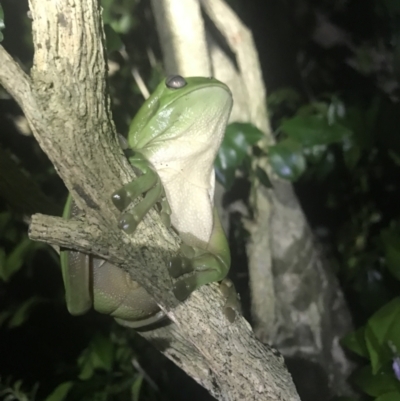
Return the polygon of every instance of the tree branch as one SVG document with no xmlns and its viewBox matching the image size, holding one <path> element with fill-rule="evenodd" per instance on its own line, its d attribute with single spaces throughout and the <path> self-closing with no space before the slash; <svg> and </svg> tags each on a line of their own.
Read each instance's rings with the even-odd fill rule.
<svg viewBox="0 0 400 401">
<path fill-rule="evenodd" d="M 118 144 L 109 108 L 109 99 L 106 87 L 106 69 L 100 8 L 97 0 L 30 0 L 35 53 L 30 85 L 14 90 L 18 100 L 41 147 L 47 154 L 67 186 L 78 206 L 84 212 L 82 219 L 70 222 L 39 215 L 34 216 L 30 230 L 32 237 L 91 252 L 108 260 L 125 270 L 149 292 L 174 323 L 180 335 L 174 337 L 174 345 L 182 344 L 181 350 L 194 349 L 197 356 L 193 361 L 189 357 L 173 360 L 192 375 L 201 368 L 204 375 L 195 378 L 220 400 L 298 400 L 293 384 L 280 356 L 272 349 L 265 347 L 256 340 L 248 324 L 241 316 L 232 325 L 223 314 L 223 300 L 216 284 L 202 287 L 184 303 L 178 303 L 171 292 L 171 282 L 164 262 L 179 250 L 179 238 L 170 231 L 166 230 L 155 211 L 151 211 L 139 226 L 134 236 L 128 236 L 117 227 L 118 212 L 111 203 L 110 194 L 135 177 Z M 10 86 L 6 65 L 0 62 L 0 83 Z M 163 352 L 170 356 L 179 354 L 168 349 L 169 339 L 162 338 L 166 345 Z M 160 332 L 174 336 L 173 330 Z M 157 334 L 154 330 L 154 343 Z M 3 53 L 3 58 L 10 58 Z"/>
</svg>

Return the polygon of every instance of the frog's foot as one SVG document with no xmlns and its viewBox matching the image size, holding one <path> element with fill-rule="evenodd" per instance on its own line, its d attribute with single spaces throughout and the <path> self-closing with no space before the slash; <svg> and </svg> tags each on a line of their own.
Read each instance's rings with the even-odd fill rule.
<svg viewBox="0 0 400 401">
<path fill-rule="evenodd" d="M 130 234 L 134 232 L 141 221 L 148 212 L 156 203 L 162 195 L 162 185 L 157 185 L 148 191 L 145 196 L 143 200 L 141 201 L 131 210 L 122 214 L 118 223 L 118 227 L 125 231 L 126 233 Z"/>
<path fill-rule="evenodd" d="M 220 289 L 225 299 L 224 309 L 224 313 L 227 318 L 229 322 L 233 323 L 235 319 L 237 314 L 241 314 L 241 306 L 239 294 L 236 291 L 235 287 L 233 283 L 230 279 L 226 278 L 220 283 Z"/>
<path fill-rule="evenodd" d="M 213 282 L 221 281 L 226 275 L 228 268 L 221 258 L 216 255 L 200 249 L 191 247 L 185 244 L 181 244 L 181 249 L 178 256 L 173 257 L 170 261 L 169 266 L 169 272 L 172 277 L 177 279 L 173 287 L 173 291 L 175 296 L 178 300 L 183 301 L 195 290 L 201 286 Z"/>
<path fill-rule="evenodd" d="M 139 153 L 129 158 L 130 162 L 135 170 L 141 175 L 135 180 L 127 184 L 112 194 L 112 200 L 115 206 L 121 211 L 127 208 L 134 200 L 140 196 L 144 196 L 144 198 L 128 212 L 122 213 L 118 226 L 129 234 L 134 232 L 137 226 L 143 218 L 154 205 L 159 202 L 161 206 L 160 214 L 162 219 L 165 224 L 170 224 L 169 216 L 171 213 L 164 191 L 161 181 L 157 173 L 147 160 Z"/>
</svg>

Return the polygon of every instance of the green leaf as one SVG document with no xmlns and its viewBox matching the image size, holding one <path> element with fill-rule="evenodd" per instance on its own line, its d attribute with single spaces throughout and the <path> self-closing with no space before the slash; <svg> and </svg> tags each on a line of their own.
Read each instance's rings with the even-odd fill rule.
<svg viewBox="0 0 400 401">
<path fill-rule="evenodd" d="M 216 178 L 226 189 L 230 189 L 232 187 L 235 177 L 236 167 L 229 167 L 233 164 L 232 160 L 236 158 L 235 151 L 227 148 L 221 148 L 220 148 L 214 165 L 216 173 Z"/>
<path fill-rule="evenodd" d="M 126 34 L 132 29 L 133 29 L 136 23 L 133 16 L 134 15 L 124 14 L 119 17 L 120 18 L 112 20 L 110 23 L 111 26 L 117 33 Z"/>
<path fill-rule="evenodd" d="M 25 238 L 16 246 L 8 256 L 5 261 L 5 263 L 0 265 L 0 279 L 6 282 L 9 281 L 10 277 L 18 271 L 22 266 L 25 260 L 27 253 L 38 245 L 28 238 Z"/>
<path fill-rule="evenodd" d="M 293 108 L 297 107 L 297 105 L 301 100 L 300 95 L 293 88 L 287 87 L 289 88 L 284 88 L 276 90 L 268 95 L 268 108 L 278 109 L 284 104 L 289 106 Z"/>
<path fill-rule="evenodd" d="M 234 179 L 236 169 L 242 166 L 244 159 L 249 157 L 250 151 L 250 147 L 257 143 L 264 135 L 260 130 L 251 124 L 241 123 L 234 123 L 227 126 L 224 139 L 218 152 L 215 162 L 215 166 L 218 180 L 228 189 L 232 186 Z"/>
<path fill-rule="evenodd" d="M 367 325 L 366 330 L 366 342 L 373 371 L 375 375 L 383 365 L 389 361 L 392 355 L 391 351 L 387 344 L 380 343 L 375 333 L 371 327 Z"/>
<path fill-rule="evenodd" d="M 263 137 L 263 133 L 250 124 L 238 123 L 234 123 L 227 126 L 224 138 L 218 153 L 215 164 L 223 170 L 226 170 L 231 168 L 235 169 L 241 166 L 244 159 L 249 153 L 249 148 L 257 142 Z"/>
<path fill-rule="evenodd" d="M 298 108 L 297 113 L 298 116 L 323 116 L 328 115 L 329 108 L 329 104 L 324 101 L 315 101 L 311 103 L 308 103 Z"/>
<path fill-rule="evenodd" d="M 275 145 L 268 148 L 269 162 L 276 174 L 282 178 L 292 181 L 294 181 L 298 179 L 304 171 L 306 167 L 306 163 L 303 155 L 301 146 L 297 142 L 287 139 Z"/>
<path fill-rule="evenodd" d="M 398 350 L 400 350 L 400 297 L 397 297 L 380 309 L 369 319 L 366 328 L 365 337 L 374 375 L 378 370 L 392 359 L 393 355 L 391 348 L 393 346 Z"/>
<path fill-rule="evenodd" d="M 132 401 L 139 401 L 141 386 L 142 388 L 143 379 L 143 375 L 138 375 L 131 387 Z"/>
<path fill-rule="evenodd" d="M 224 140 L 228 137 L 232 143 L 232 147 L 236 148 L 238 151 L 243 145 L 247 148 L 255 144 L 264 137 L 263 132 L 253 125 L 248 123 L 237 123 L 232 123 L 227 126 Z"/>
<path fill-rule="evenodd" d="M 56 388 L 49 396 L 45 398 L 45 401 L 61 401 L 65 400 L 68 394 L 68 393 L 74 384 L 72 381 L 68 381 L 70 382 L 66 382 L 62 383 L 58 386 Z"/>
<path fill-rule="evenodd" d="M 8 323 L 8 328 L 15 328 L 20 326 L 28 320 L 33 309 L 39 304 L 40 304 L 46 301 L 42 298 L 38 297 L 31 297 L 21 304 L 13 314 L 11 318 Z"/>
<path fill-rule="evenodd" d="M 114 51 L 118 51 L 119 50 L 123 47 L 123 43 L 120 37 L 110 25 L 106 24 L 104 27 L 105 34 L 106 38 L 106 46 L 108 54 L 110 54 Z"/>
<path fill-rule="evenodd" d="M 256 169 L 256 175 L 260 182 L 267 188 L 272 188 L 273 186 L 270 179 L 269 179 L 268 175 L 265 171 L 264 169 L 263 169 L 259 166 L 257 166 Z"/>
<path fill-rule="evenodd" d="M 400 280 L 400 236 L 395 234 L 391 229 L 387 229 L 382 231 L 380 237 L 383 244 L 385 254 L 385 258 L 388 269 L 393 276 L 399 280 Z"/>
<path fill-rule="evenodd" d="M 100 369 L 109 372 L 111 371 L 114 359 L 114 346 L 110 339 L 102 335 L 98 334 L 94 336 L 94 337 L 87 348 L 83 351 L 78 359 L 78 364 L 81 369 L 81 372 L 79 376 L 80 380 L 85 380 L 90 379 L 93 375 L 95 370 Z"/>
<path fill-rule="evenodd" d="M 369 365 L 360 369 L 354 376 L 355 383 L 366 393 L 371 396 L 376 397 L 387 393 L 392 391 L 396 391 L 400 390 L 400 384 L 394 376 L 392 371 L 388 369 L 384 369 L 380 370 L 377 374 L 373 374 L 371 365 Z"/>
<path fill-rule="evenodd" d="M 357 330 L 351 333 L 344 337 L 341 341 L 342 345 L 346 347 L 360 356 L 368 358 L 369 356 L 368 350 L 365 339 L 365 327 L 362 327 Z"/>
<path fill-rule="evenodd" d="M 391 392 L 380 396 L 373 401 L 399 401 L 400 399 L 400 391 L 394 391 L 396 392 Z"/>
<path fill-rule="evenodd" d="M 282 123 L 281 128 L 291 139 L 295 140 L 305 147 L 311 147 L 317 145 L 326 145 L 343 141 L 345 138 L 350 137 L 352 132 L 347 128 L 337 123 L 329 124 L 327 118 L 317 115 L 307 115 L 305 116 L 296 116 Z"/>
<path fill-rule="evenodd" d="M 2 7 L 0 3 L 0 42 L 4 39 L 4 36 L 2 32 L 1 31 L 4 30 L 5 26 L 4 19 L 4 12 Z"/>
</svg>

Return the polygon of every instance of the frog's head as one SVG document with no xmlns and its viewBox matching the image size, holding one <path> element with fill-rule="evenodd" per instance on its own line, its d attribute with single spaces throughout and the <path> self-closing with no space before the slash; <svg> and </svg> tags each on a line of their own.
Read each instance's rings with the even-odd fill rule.
<svg viewBox="0 0 400 401">
<path fill-rule="evenodd" d="M 197 77 L 184 78 L 178 75 L 170 76 L 160 83 L 154 93 L 148 98 L 132 121 L 130 128 L 128 142 L 133 149 L 143 149 L 156 139 L 158 144 L 164 140 L 172 140 L 188 134 L 188 131 L 196 136 L 196 140 L 206 142 L 213 138 L 222 137 L 232 106 L 232 96 L 228 87 L 223 83 L 213 78 Z"/>
</svg>

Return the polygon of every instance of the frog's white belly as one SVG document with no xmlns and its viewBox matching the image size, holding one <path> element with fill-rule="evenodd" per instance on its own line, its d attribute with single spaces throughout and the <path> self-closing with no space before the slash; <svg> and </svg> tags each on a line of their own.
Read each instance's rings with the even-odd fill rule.
<svg viewBox="0 0 400 401">
<path fill-rule="evenodd" d="M 159 163 L 153 161 L 153 164 L 161 178 L 172 213 L 171 216 L 171 223 L 175 227 L 186 242 L 196 245 L 196 239 L 204 243 L 208 243 L 212 232 L 213 224 L 213 202 L 215 182 L 215 174 L 212 164 L 207 159 L 210 157 L 196 157 L 196 163 L 193 163 L 188 159 L 177 157 L 175 152 L 175 156 L 172 160 Z M 192 242 L 190 237 L 194 237 Z M 164 158 L 166 149 L 164 149 Z"/>
<path fill-rule="evenodd" d="M 216 106 L 214 102 L 206 103 L 202 109 L 202 114 L 192 107 L 186 106 L 178 113 L 173 114 L 173 118 L 178 119 L 174 123 L 168 122 L 168 115 L 164 116 L 166 121 L 163 134 L 151 140 L 142 151 L 155 168 L 161 179 L 172 211 L 171 222 L 186 242 L 190 244 L 190 237 L 194 237 L 194 242 L 199 241 L 208 244 L 213 228 L 213 202 L 215 182 L 215 176 L 213 165 L 217 153 L 223 138 L 232 102 L 229 92 L 223 92 L 213 95 L 213 99 L 218 95 L 220 99 L 216 104 L 224 104 L 223 110 Z"/>
</svg>

